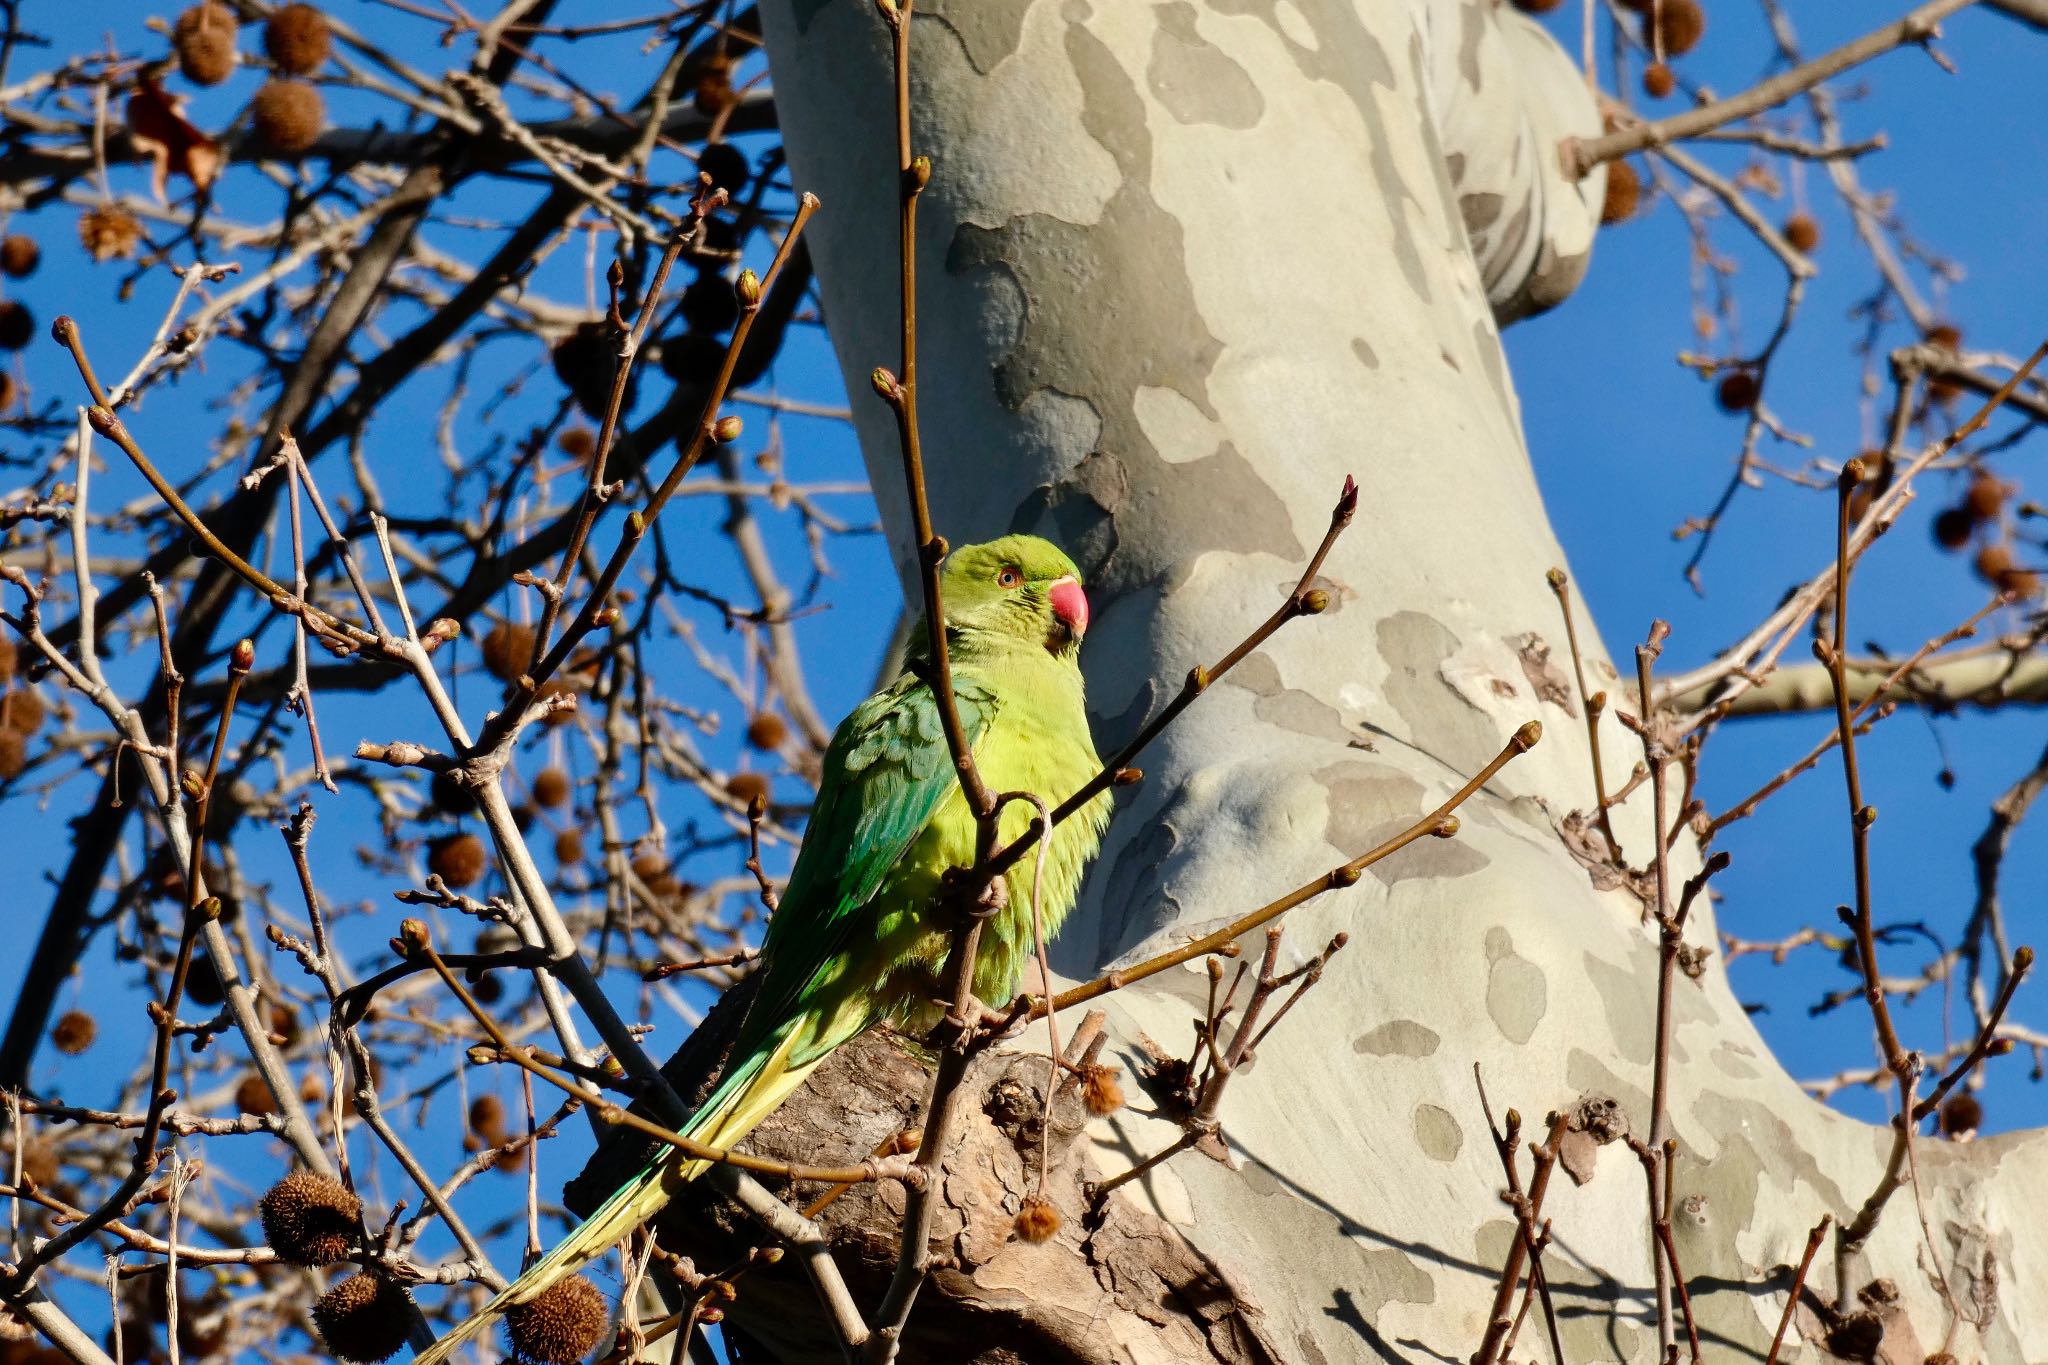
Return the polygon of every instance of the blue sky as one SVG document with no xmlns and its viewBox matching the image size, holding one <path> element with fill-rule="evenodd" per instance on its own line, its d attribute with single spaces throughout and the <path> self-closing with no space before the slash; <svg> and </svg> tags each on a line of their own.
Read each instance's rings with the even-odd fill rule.
<svg viewBox="0 0 2048 1365">
<path fill-rule="evenodd" d="M 1671 529 L 1710 506 L 1730 471 L 1741 428 L 1672 357 L 1690 347 L 1689 241 L 1672 204 L 1657 203 L 1638 220 L 1602 232 L 1586 286 L 1558 312 L 1511 330 L 1507 342 L 1534 460 L 1577 582 L 1618 658 L 1658 615 L 1675 626 L 1667 660 L 1683 668 L 1733 638 L 1829 552 L 1833 496 L 1778 484 L 1743 492 L 1718 536 L 1696 595 L 1681 575 L 1691 545 L 1672 541 Z M 2038 77 L 2048 39 L 1985 11 L 1952 20 L 1940 49 L 1961 71 L 1950 77 L 1919 52 L 1895 52 L 1867 72 L 1870 95 L 1843 109 L 1851 137 L 1884 129 L 1891 147 L 1859 163 L 1867 186 L 1901 189 L 1898 210 L 1917 237 L 1967 268 L 1942 301 L 1972 344 L 2024 354 L 2048 331 L 2048 185 Z M 1936 721 L 1903 712 L 1863 743 L 1868 797 L 1884 811 L 1874 842 L 1880 917 L 1954 928 L 1972 897 L 1968 850 L 1995 795 L 2028 768 L 2048 737 L 2038 715 L 2026 711 Z M 1776 938 L 1805 923 L 1828 924 L 1850 881 L 1838 767 L 1823 765 L 1723 839 L 1736 862 L 1720 883 L 1723 924 L 1747 938 Z M 1808 174 L 1805 198 L 1821 223 L 1820 270 L 1772 384 L 1772 407 L 1816 441 L 1811 453 L 1775 451 L 1783 463 L 1853 455 L 1875 427 L 1858 387 L 1854 309 L 1874 280 L 1823 177 Z M 1985 595 L 1962 562 L 1932 549 L 1926 523 L 1954 489 L 1938 478 L 1858 575 L 1855 634 L 1905 651 L 1980 605 Z M 814 613 L 798 623 L 823 709 L 834 718 L 866 692 L 897 602 L 878 539 L 840 539 Z M 41 274 L 7 288 L 46 322 L 61 310 L 78 315 L 103 371 L 120 370 L 146 341 L 172 289 L 160 273 L 143 279 L 126 307 L 111 298 L 122 268 L 86 262 L 62 207 L 29 221 L 46 248 Z M 1771 1005 L 1761 1024 L 1797 1076 L 1871 1063 L 1868 1023 L 1852 1008 L 1809 1022 L 1805 1004 L 1848 978 L 1827 953 L 1807 949 L 1782 970 L 1739 965 L 1737 990 Z M 397 919 L 389 879 L 360 867 L 355 850 L 376 837 L 366 803 L 353 795 L 325 805 L 314 856 L 333 898 L 365 909 L 349 928 L 362 963 L 378 960 Z M 445 495 L 432 439 L 442 389 L 415 383 L 394 394 L 370 444 L 394 511 L 434 512 Z M 465 417 L 474 445 L 520 434 L 555 393 L 532 339 L 508 336 L 481 353 Z M 149 449 L 192 470 L 221 424 L 209 402 L 246 363 L 223 345 L 206 373 L 149 396 L 130 421 Z M 1715 808 L 1746 792 L 1827 729 L 1824 716 L 1730 725 L 1709 748 L 1703 794 Z M 111 1098 L 110 1068 L 136 1054 L 140 1001 L 107 990 L 117 971 L 103 946 L 71 991 L 99 1007 L 106 1036 L 87 1060 L 60 1073 L 68 1095 L 92 1103 Z M 0 840 L 0 881 L 18 887 L 17 934 L 46 897 L 41 880 L 61 865 L 62 819 L 84 798 L 76 782 L 53 795 L 30 837 Z M 1705 43 L 1680 71 L 1728 92 L 1766 73 L 1762 27 L 1744 6 L 1714 5 Z M 827 420 L 786 418 L 777 434 L 793 481 L 859 480 L 863 470 L 846 427 Z M 321 699 L 329 744 L 434 733 L 425 711 L 400 687 L 375 700 Z M 724 510 L 714 499 L 684 499 L 664 523 L 673 544 L 692 546 L 691 581 L 742 596 L 745 582 L 714 530 Z M 1724 219 L 1715 246 L 1741 262 L 1738 349 L 1754 348 L 1776 314 L 1782 273 Z M 70 52 L 163 11 L 129 4 L 67 8 L 30 3 L 24 17 Z M 2008 917 L 2017 942 L 2037 938 L 2048 834 L 2030 825 L 2017 837 L 2007 870 Z M 846 402 L 823 338 L 800 328 L 773 379 L 779 391 L 816 402 Z M 1811 51 L 1844 40 L 1902 7 L 1820 1 L 1792 7 Z M 2048 1099 L 2017 1056 L 1997 1064 L 1989 1122 L 1999 1128 L 2048 1119 Z M 430 27 L 380 6 L 347 5 L 348 20 L 431 61 Z M 637 38 L 579 44 L 575 58 L 629 94 L 640 73 Z M 38 400 L 76 401 L 75 381 L 62 354 L 42 340 L 21 361 Z M 562 303 L 580 302 L 585 289 L 581 245 L 545 262 L 531 287 Z M 209 129 L 226 124 L 256 84 L 248 74 L 195 100 L 191 116 Z M 252 219 L 274 210 L 252 171 L 233 172 L 222 203 Z M 1934 999 L 1905 1013 L 1909 1044 L 1938 1047 L 1944 1024 Z M 286 885 L 281 851 L 260 831 L 245 841 L 253 873 Z M 789 515 L 764 514 L 764 526 L 787 564 L 801 565 L 801 530 Z M 478 190 L 460 211 L 507 215 L 538 191 Z M 102 507 L 140 493 L 133 474 L 109 467 L 95 494 Z M 730 730 L 702 741 L 712 762 L 757 764 Z M 1998 457 L 2002 477 L 2026 483 L 2038 438 Z M 453 250 L 474 250 L 474 236 L 454 222 L 432 222 L 426 239 Z M 109 661 L 115 680 L 138 692 L 152 660 L 125 655 Z M 551 1169 L 569 1170 L 584 1139 L 577 1133 L 548 1153 Z M 663 1010 L 651 1047 L 665 1054 L 684 1026 Z M 361 97 L 330 96 L 339 121 L 373 112 Z M 771 435 L 763 414 L 747 410 L 749 455 Z M 833 509 L 857 523 L 872 514 L 863 498 L 837 497 Z M 2032 988 L 2015 1014 L 2048 1027 Z M 624 4 L 579 7 L 579 17 L 644 12 Z M 711 648 L 722 648 L 715 617 L 694 619 Z M 1840 1102 L 1874 1116 L 1877 1098 L 1863 1091 Z M 738 860 L 719 854 L 696 871 L 730 874 Z M 269 660 L 283 655 L 283 634 L 261 636 Z M 1575 50 L 1576 10 L 1555 20 Z M 473 715 L 487 692 L 457 683 Z M 20 55 L 10 78 L 40 64 L 33 50 Z M 16 969 L 0 970 L 0 1007 L 5 1005 Z M 1953 791 L 1934 781 L 1945 762 L 1957 775 Z M 271 321 L 272 339 L 294 345 L 283 320 Z"/>
</svg>

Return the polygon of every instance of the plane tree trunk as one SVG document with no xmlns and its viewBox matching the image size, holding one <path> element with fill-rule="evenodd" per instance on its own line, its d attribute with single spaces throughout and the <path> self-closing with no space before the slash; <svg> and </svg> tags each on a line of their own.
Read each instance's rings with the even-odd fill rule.
<svg viewBox="0 0 2048 1365">
<path fill-rule="evenodd" d="M 1109 1176 L 1178 1135 L 1140 1083 L 1150 1050 L 1185 1054 L 1209 985 L 1198 961 L 1110 997 L 1108 1026 L 1132 1102 L 1055 1149 L 1050 1192 L 1070 1216 L 1048 1244 L 1006 1239 L 1037 1158 L 1002 1099 L 1018 1062 L 983 1070 L 940 1226 L 959 1258 L 919 1305 L 914 1360 L 1463 1361 L 1479 1344 L 1515 1226 L 1473 1076 L 1538 1139 L 1542 1115 L 1610 1099 L 1635 1134 L 1648 1135 L 1658 953 L 1641 899 L 1590 874 L 1558 831 L 1594 790 L 1547 569 L 1564 564 L 1533 478 L 1497 327 L 1564 299 L 1586 270 L 1602 179 L 1561 180 L 1557 139 L 1599 129 L 1583 78 L 1534 24 L 1485 0 L 1217 0 L 1137 6 L 1092 0 L 948 0 L 919 6 L 913 29 L 916 148 L 935 162 L 919 228 L 924 431 L 936 525 L 956 543 L 1024 529 L 1059 540 L 1088 574 L 1096 614 L 1084 656 L 1099 743 L 1112 746 L 1279 601 L 1320 535 L 1344 475 L 1362 486 L 1358 521 L 1326 567 L 1330 612 L 1288 628 L 1217 686 L 1146 757 L 1056 952 L 1055 967 L 1077 979 L 1207 930 L 1370 848 L 1442 800 L 1532 718 L 1549 734 L 1465 807 L 1456 839 L 1424 841 L 1290 916 L 1285 951 L 1299 961 L 1342 930 L 1351 942 L 1226 1096 L 1227 1161 L 1190 1150 L 1118 1194 L 1099 1222 L 1083 1217 L 1078 1181 Z M 1774 1060 L 1712 961 L 1676 988 L 1669 1127 L 1678 1149 L 1675 1240 L 1711 1356 L 1761 1359 L 1811 1225 L 1851 1216 L 1878 1180 L 1890 1134 L 1812 1103 Z M 862 0 L 767 0 L 766 31 L 793 180 L 825 201 L 811 238 L 830 327 L 901 565 L 910 561 L 894 429 L 865 377 L 898 359 L 891 91 L 885 26 Z M 1959 1301 L 1984 1317 L 1950 1344 L 1964 1360 L 2048 1355 L 2048 1236 L 2020 1193 L 2048 1179 L 2043 1143 L 2027 1135 L 1918 1150 L 1929 1227 Z M 1660 1356 L 1642 1169 L 1618 1143 L 1550 1187 L 1548 1272 L 1567 1359 L 1649 1361 Z M 918 1088 L 899 1053 L 875 1042 L 851 1051 L 763 1132 L 765 1144 L 831 1129 L 857 1145 L 886 1136 Z M 1892 1204 L 1851 1283 L 1894 1282 L 1883 1360 L 1921 1360 L 1949 1330 L 1909 1191 Z M 892 1194 L 841 1200 L 828 1226 L 868 1303 L 895 1251 Z M 783 1359 L 829 1358 L 799 1278 L 784 1297 L 742 1294 L 733 1321 Z M 1638 868 L 1650 849 L 1647 786 L 1618 813 L 1618 837 Z M 1604 743 L 1617 780 L 1641 748 L 1609 713 Z M 1630 697 L 1582 620 L 1596 686 Z M 1837 1278 L 1825 1249 L 1810 1283 L 1832 1301 Z M 1713 944 L 1712 908 L 1699 905 L 1686 937 Z M 1549 1358 L 1533 1319 L 1516 1354 Z M 1682 840 L 1674 875 L 1696 871 L 1698 851 Z"/>
</svg>

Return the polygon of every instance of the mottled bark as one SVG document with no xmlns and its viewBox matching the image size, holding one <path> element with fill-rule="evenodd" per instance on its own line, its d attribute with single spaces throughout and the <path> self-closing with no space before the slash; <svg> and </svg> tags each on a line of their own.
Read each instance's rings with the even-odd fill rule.
<svg viewBox="0 0 2048 1365">
<path fill-rule="evenodd" d="M 1137 6 L 1090 0 L 944 0 L 915 20 L 916 147 L 936 163 L 920 226 L 925 434 L 937 526 L 956 541 L 1027 529 L 1058 538 L 1086 568 L 1097 608 L 1085 659 L 1100 740 L 1128 735 L 1195 660 L 1213 658 L 1277 600 L 1315 539 L 1344 473 L 1363 485 L 1360 521 L 1329 564 L 1330 614 L 1287 630 L 1205 698 L 1148 758 L 1057 950 L 1056 967 L 1078 977 L 1214 924 L 1366 849 L 1441 799 L 1532 717 L 1551 737 L 1468 806 L 1456 841 L 1427 841 L 1293 916 L 1289 940 L 1304 954 L 1342 927 L 1355 944 L 1227 1098 L 1230 1166 L 1191 1152 L 1125 1191 L 1110 1219 L 1121 1237 L 1153 1240 L 1142 1292 L 1124 1292 L 1070 1232 L 1042 1248 L 983 1247 L 919 1306 L 940 1334 L 980 1322 L 982 1354 L 928 1341 L 920 1360 L 1463 1360 L 1476 1346 L 1513 1227 L 1471 1079 L 1480 1063 L 1495 1101 L 1531 1117 L 1603 1094 L 1646 1131 L 1658 951 L 1637 899 L 1595 886 L 1555 830 L 1593 791 L 1573 702 L 1523 663 L 1530 633 L 1563 649 L 1545 569 L 1563 562 L 1531 474 L 1496 326 L 1565 296 L 1585 269 L 1600 178 L 1572 188 L 1556 178 L 1556 138 L 1598 129 L 1585 86 L 1550 40 L 1508 8 L 1475 0 L 1222 0 Z M 1670 1126 L 1679 1144 L 1677 1240 L 1704 1335 L 1716 1352 L 1761 1357 L 1810 1225 L 1852 1213 L 1877 1179 L 1888 1135 L 1810 1102 L 1770 1056 L 1717 968 L 1678 984 Z M 853 393 L 896 354 L 894 183 L 886 33 L 865 0 L 773 0 L 763 8 L 794 180 L 825 200 L 813 244 L 834 339 Z M 2048 1317 L 2027 1302 L 2048 1279 L 2048 1236 L 2018 1194 L 2048 1177 L 2048 1148 L 2024 1135 L 1918 1153 L 1936 1249 L 1964 1301 L 1996 1274 L 1987 1328 L 1957 1334 L 1963 1359 L 2015 1360 L 2048 1354 Z M 1570 1360 L 1650 1360 L 1656 1353 L 1643 1181 L 1633 1157 L 1608 1147 L 1590 1184 L 1552 1187 L 1550 1274 Z M 906 1066 L 869 1047 L 790 1113 L 864 1147 L 895 1121 L 844 1096 L 916 1092 Z M 1113 1050 L 1133 1067 L 1142 1037 L 1182 1049 L 1206 979 L 1190 967 L 1111 998 Z M 1930 1350 L 1949 1327 L 1909 1198 L 1894 1203 L 1870 1251 Z M 1089 1129 L 1075 1159 L 1105 1176 L 1176 1136 L 1135 1089 L 1130 1109 Z M 879 402 L 854 407 L 904 563 L 894 429 Z M 785 1360 L 826 1357 L 794 1334 L 805 1291 L 795 1278 L 784 1302 L 736 1306 L 749 1332 L 775 1332 Z M 1015 1200 L 1021 1177 L 984 1124 L 963 1182 L 982 1200 Z M 834 1226 L 860 1267 L 889 1254 L 889 1210 L 847 1201 Z M 1618 814 L 1618 833 L 1638 861 L 1649 845 L 1646 789 Z M 1638 747 L 1608 712 L 1606 750 L 1620 775 Z M 1177 1272 L 1230 1302 L 1154 1292 Z M 1714 942 L 1704 905 L 1687 937 Z"/>
</svg>

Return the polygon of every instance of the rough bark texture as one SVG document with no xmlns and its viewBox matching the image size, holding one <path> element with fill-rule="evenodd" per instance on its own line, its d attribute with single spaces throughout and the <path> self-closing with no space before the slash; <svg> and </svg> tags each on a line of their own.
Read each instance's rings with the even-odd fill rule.
<svg viewBox="0 0 2048 1365">
<path fill-rule="evenodd" d="M 1481 1063 L 1495 1102 L 1535 1117 L 1601 1094 L 1646 1129 L 1657 952 L 1636 898 L 1596 887 L 1555 829 L 1593 790 L 1570 699 L 1524 664 L 1530 633 L 1563 649 L 1544 570 L 1562 562 L 1531 475 L 1496 325 L 1566 295 L 1584 270 L 1601 183 L 1561 186 L 1551 151 L 1560 132 L 1596 126 L 1583 81 L 1534 25 L 1484 0 L 1239 0 L 1138 5 L 1089 0 L 947 0 L 921 7 L 914 31 L 917 145 L 937 166 L 920 227 L 925 424 L 937 525 L 961 542 L 1020 528 L 1055 536 L 1085 565 L 1097 611 L 1084 659 L 1101 740 L 1128 735 L 1196 660 L 1211 659 L 1276 602 L 1317 536 L 1344 473 L 1363 485 L 1360 521 L 1328 567 L 1332 613 L 1286 631 L 1216 689 L 1148 757 L 1057 951 L 1056 966 L 1078 977 L 1243 912 L 1391 833 L 1442 798 L 1532 717 L 1551 737 L 1466 808 L 1461 837 L 1421 844 L 1293 916 L 1289 940 L 1304 953 L 1342 927 L 1354 942 L 1224 1106 L 1235 1168 L 1189 1153 L 1137 1186 L 1109 1224 L 1124 1247 L 1092 1260 L 1075 1227 L 1036 1249 L 992 1241 L 1022 1173 L 983 1118 L 948 1196 L 967 1264 L 919 1307 L 963 1343 L 916 1359 L 1452 1361 L 1474 1350 L 1512 1227 L 1471 1079 Z M 1716 967 L 1679 987 L 1671 1124 L 1680 1148 L 1678 1241 L 1704 1336 L 1723 1358 L 1761 1356 L 1807 1230 L 1822 1212 L 1850 1215 L 1876 1181 L 1888 1134 L 1810 1103 L 1770 1056 Z M 890 86 L 884 29 L 867 0 L 771 0 L 763 8 L 794 180 L 824 198 L 813 241 L 835 344 L 856 395 L 873 365 L 897 363 Z M 2028 1307 L 2048 1277 L 2048 1236 L 2021 1194 L 2048 1179 L 2043 1143 L 2021 1136 L 1919 1150 L 1928 1221 L 1959 1296 L 1989 1311 L 1955 1338 L 1963 1360 L 2048 1356 L 2048 1315 Z M 1571 1361 L 1649 1361 L 1656 1354 L 1643 1183 L 1634 1159 L 1610 1146 L 1589 1184 L 1553 1186 L 1550 1273 Z M 918 1093 L 914 1072 L 867 1047 L 785 1117 L 866 1147 L 897 1121 L 856 1096 Z M 1870 1256 L 1929 1350 L 1948 1329 L 1908 1192 L 1889 1209 Z M 1206 980 L 1190 967 L 1113 997 L 1110 1029 L 1128 1066 L 1142 1037 L 1181 1049 Z M 1144 1101 L 1088 1130 L 1084 1159 L 1106 1175 L 1176 1136 Z M 854 403 L 885 511 L 903 528 L 893 429 L 880 403 Z M 829 1354 L 796 1336 L 806 1294 L 792 1278 L 786 1301 L 739 1311 L 790 1362 Z M 893 1215 L 849 1199 L 834 1222 L 863 1275 L 893 1235 Z M 1648 849 L 1646 790 L 1618 823 L 1637 864 Z M 1605 738 L 1619 770 L 1637 750 L 1617 724 Z M 1696 912 L 1688 937 L 1712 944 L 1712 916 Z M 1127 1284 L 1119 1256 L 1152 1238 Z"/>
</svg>

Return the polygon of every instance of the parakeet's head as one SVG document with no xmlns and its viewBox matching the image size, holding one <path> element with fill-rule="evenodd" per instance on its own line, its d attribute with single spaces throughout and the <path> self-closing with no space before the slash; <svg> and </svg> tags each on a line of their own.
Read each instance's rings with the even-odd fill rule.
<svg viewBox="0 0 2048 1365">
<path fill-rule="evenodd" d="M 961 546 L 951 551 L 943 567 L 942 592 L 948 627 L 957 631 L 987 632 L 1037 642 L 1055 655 L 1075 652 L 1089 622 L 1089 607 L 1075 565 L 1059 548 L 1041 537 L 1018 534 L 981 544 Z"/>
</svg>

